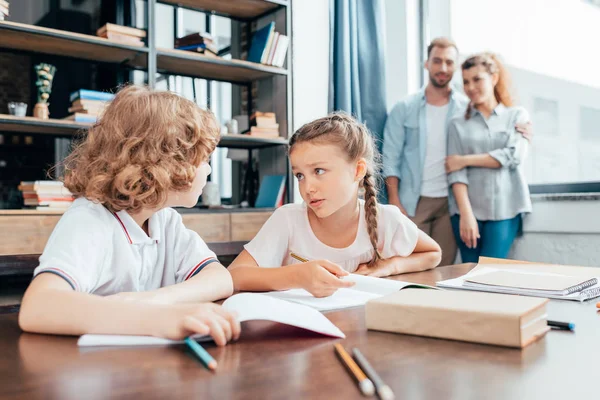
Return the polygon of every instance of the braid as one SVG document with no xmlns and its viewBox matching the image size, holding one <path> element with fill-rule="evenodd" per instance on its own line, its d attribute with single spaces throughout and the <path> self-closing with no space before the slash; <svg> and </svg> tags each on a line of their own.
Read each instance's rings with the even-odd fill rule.
<svg viewBox="0 0 600 400">
<path fill-rule="evenodd" d="M 365 210 L 365 217 L 370 240 L 375 252 L 373 258 L 369 263 L 369 267 L 373 265 L 382 258 L 377 246 L 378 242 L 378 215 L 377 190 L 375 184 L 375 179 L 371 173 L 367 172 L 362 182 L 363 187 L 365 190 L 365 202 L 364 206 Z"/>
</svg>

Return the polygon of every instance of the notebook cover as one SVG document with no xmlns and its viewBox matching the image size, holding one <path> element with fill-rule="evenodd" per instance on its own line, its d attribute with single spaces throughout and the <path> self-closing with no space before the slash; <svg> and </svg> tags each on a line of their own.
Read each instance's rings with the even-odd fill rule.
<svg viewBox="0 0 600 400">
<path fill-rule="evenodd" d="M 407 289 L 367 302 L 365 310 L 366 325 L 367 329 L 439 338 L 519 348 L 524 347 L 547 332 L 546 328 L 532 332 L 528 329 L 529 336 L 524 336 L 522 326 L 527 326 L 533 316 L 545 321 L 545 309 L 549 299 L 475 292 L 439 291 L 412 289 Z"/>
</svg>

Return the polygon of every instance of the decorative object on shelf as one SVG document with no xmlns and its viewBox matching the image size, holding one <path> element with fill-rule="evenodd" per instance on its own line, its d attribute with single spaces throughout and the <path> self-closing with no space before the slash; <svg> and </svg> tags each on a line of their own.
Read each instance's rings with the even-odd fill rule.
<svg viewBox="0 0 600 400">
<path fill-rule="evenodd" d="M 19 102 L 9 102 L 8 105 L 8 110 L 9 114 L 14 116 L 21 117 L 25 117 L 26 115 L 27 107 L 27 103 Z"/>
<path fill-rule="evenodd" d="M 220 192 L 218 184 L 215 182 L 207 182 L 202 192 L 202 204 L 206 206 L 221 206 L 221 201 Z"/>
<path fill-rule="evenodd" d="M 34 108 L 33 113 L 34 117 L 42 119 L 48 119 L 49 117 L 48 101 L 52 90 L 52 84 L 56 69 L 52 64 L 40 63 L 34 67 L 37 76 L 36 85 L 38 89 L 37 103 Z"/>
<path fill-rule="evenodd" d="M 4 0 L 0 0 L 0 20 L 5 20 L 9 15 L 9 5 L 8 1 Z"/>
<path fill-rule="evenodd" d="M 97 30 L 96 35 L 112 41 L 135 46 L 144 46 L 143 38 L 146 37 L 146 32 L 140 29 L 108 23 Z"/>
<path fill-rule="evenodd" d="M 230 120 L 225 124 L 227 128 L 227 132 L 231 134 L 237 134 L 239 133 L 238 128 L 238 121 L 234 119 L 233 119 L 231 120 Z"/>
</svg>

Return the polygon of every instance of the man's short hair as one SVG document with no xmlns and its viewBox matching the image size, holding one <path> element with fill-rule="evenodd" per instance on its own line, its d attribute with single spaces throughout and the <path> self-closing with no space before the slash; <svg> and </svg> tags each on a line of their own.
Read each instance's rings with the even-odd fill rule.
<svg viewBox="0 0 600 400">
<path fill-rule="evenodd" d="M 444 37 L 439 37 L 432 40 L 427 49 L 427 58 L 429 59 L 431 52 L 432 51 L 434 47 L 439 47 L 443 49 L 450 47 L 454 47 L 458 54 L 458 48 L 455 42 L 452 40 L 448 38 Z"/>
</svg>

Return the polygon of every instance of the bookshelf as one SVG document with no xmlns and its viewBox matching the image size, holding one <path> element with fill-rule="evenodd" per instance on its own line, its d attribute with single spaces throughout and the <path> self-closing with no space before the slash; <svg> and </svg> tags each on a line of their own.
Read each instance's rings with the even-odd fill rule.
<svg viewBox="0 0 600 400">
<path fill-rule="evenodd" d="M 285 68 L 281 68 L 237 59 L 226 59 L 219 57 L 209 57 L 192 52 L 156 47 L 157 17 L 157 3 L 165 4 L 221 16 L 245 23 L 248 41 L 251 36 L 250 24 L 263 19 L 274 18 L 277 22 L 277 31 L 291 37 L 291 1 L 284 0 L 145 0 L 148 39 L 140 46 L 119 43 L 101 37 L 9 21 L 0 21 L 0 51 L 53 55 L 73 59 L 87 60 L 91 62 L 113 64 L 117 68 L 122 68 L 145 71 L 148 77 L 147 82 L 150 87 L 156 87 L 157 74 L 174 75 L 233 83 L 246 89 L 248 116 L 252 111 L 253 100 L 257 100 L 253 86 L 256 82 L 278 82 L 263 84 L 267 87 L 276 87 L 266 102 L 260 100 L 257 107 L 275 107 L 280 125 L 280 138 L 265 138 L 242 135 L 227 135 L 222 137 L 219 146 L 247 150 L 250 158 L 257 150 L 262 162 L 263 150 L 267 150 L 266 161 L 259 165 L 270 173 L 284 173 L 288 176 L 286 192 L 289 200 L 291 191 L 291 171 L 286 160 L 285 171 L 281 170 L 284 151 L 274 150 L 278 155 L 273 157 L 273 149 L 279 148 L 283 149 L 291 132 L 292 123 L 292 72 L 291 68 L 292 42 L 287 53 Z M 17 117 L 0 114 L 0 132 L 24 134 L 37 134 L 68 138 L 88 128 L 90 124 L 58 119 L 43 120 L 30 117 Z"/>
</svg>

